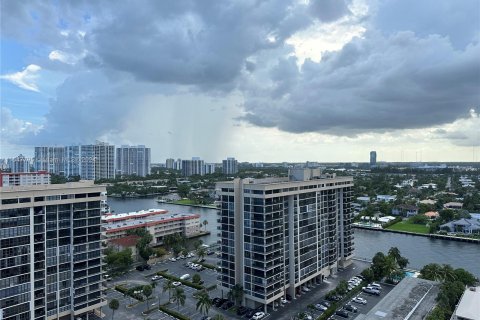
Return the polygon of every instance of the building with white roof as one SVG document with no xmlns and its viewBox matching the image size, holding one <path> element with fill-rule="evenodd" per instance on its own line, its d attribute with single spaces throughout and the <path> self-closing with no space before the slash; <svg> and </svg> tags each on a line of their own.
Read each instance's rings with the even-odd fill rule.
<svg viewBox="0 0 480 320">
<path fill-rule="evenodd" d="M 474 287 L 466 289 L 452 316 L 451 320 L 480 320 L 480 287 Z"/>
</svg>

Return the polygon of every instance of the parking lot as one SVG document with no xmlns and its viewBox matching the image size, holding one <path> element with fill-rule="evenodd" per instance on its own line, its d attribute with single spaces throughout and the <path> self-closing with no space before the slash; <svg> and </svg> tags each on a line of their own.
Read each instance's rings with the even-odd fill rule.
<svg viewBox="0 0 480 320">
<path fill-rule="evenodd" d="M 146 302 L 140 302 L 131 307 L 126 307 L 137 301 L 125 295 L 112 289 L 119 284 L 129 287 L 150 284 L 152 275 L 159 271 L 168 270 L 169 274 L 179 277 L 185 274 L 192 276 L 196 273 L 200 275 L 206 288 L 217 284 L 217 275 L 216 271 L 209 269 L 198 271 L 187 268 L 186 263 L 195 259 L 183 259 L 173 262 L 168 260 L 152 265 L 151 270 L 140 271 L 132 270 L 125 275 L 118 277 L 106 283 L 111 289 L 106 292 L 106 297 L 108 301 L 114 298 L 119 300 L 120 307 L 115 314 L 116 319 L 137 319 L 147 307 Z M 346 280 L 359 273 L 369 265 L 364 262 L 355 260 L 348 268 L 328 278 L 322 283 L 314 287 L 311 292 L 305 293 L 290 303 L 276 308 L 276 310 L 269 309 L 266 319 L 289 320 L 296 316 L 301 312 L 305 311 L 312 315 L 314 319 L 319 316 L 320 312 L 308 308 L 308 305 L 314 305 L 322 301 L 326 293 L 334 288 L 342 280 Z M 156 280 L 156 286 L 149 301 L 149 307 L 157 309 L 148 315 L 149 319 L 154 320 L 175 319 L 158 310 L 158 303 L 165 303 L 168 299 L 168 292 L 163 293 L 163 286 L 165 279 Z M 185 306 L 170 305 L 170 309 L 177 311 L 194 320 L 200 320 L 203 316 L 196 308 L 196 300 L 193 295 L 197 290 L 182 284 L 186 297 Z M 363 293 L 359 294 L 368 301 L 367 305 L 353 304 L 360 310 L 355 314 L 368 312 L 390 289 L 385 286 L 380 297 L 372 296 Z M 226 310 L 212 306 L 209 313 L 210 317 L 218 313 L 223 314 L 226 319 L 246 319 Z M 205 256 L 205 263 L 216 265 L 216 255 Z M 222 297 L 219 288 L 209 291 L 210 298 Z M 107 306 L 102 310 L 106 315 L 111 317 L 111 311 Z M 343 319 L 337 316 L 333 318 Z"/>
</svg>

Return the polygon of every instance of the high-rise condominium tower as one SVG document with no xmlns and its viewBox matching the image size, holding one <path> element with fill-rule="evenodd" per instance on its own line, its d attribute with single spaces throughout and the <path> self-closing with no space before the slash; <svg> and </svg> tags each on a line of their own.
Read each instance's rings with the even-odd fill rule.
<svg viewBox="0 0 480 320">
<path fill-rule="evenodd" d="M 100 213 L 101 201 L 106 199 L 104 186 L 94 185 L 92 180 L 74 183 L 46 185 L 0 187 L 0 308 L 4 320 L 74 319 L 107 304 L 102 298 L 101 218 Z"/>
<path fill-rule="evenodd" d="M 247 307 L 272 306 L 287 294 L 294 298 L 304 285 L 322 282 L 324 278 L 336 272 L 337 267 L 350 264 L 354 249 L 351 226 L 353 215 L 350 207 L 353 183 L 352 177 L 336 177 L 332 175 L 320 175 L 320 169 L 296 169 L 291 171 L 289 178 L 253 179 L 237 179 L 233 181 L 217 183 L 217 189 L 221 198 L 221 208 L 219 212 L 221 252 L 221 271 L 218 277 L 221 290 L 225 295 L 236 283 L 244 288 L 244 302 Z"/>
<path fill-rule="evenodd" d="M 222 161 L 222 170 L 223 174 L 236 174 L 238 171 L 238 163 L 236 159 L 235 161 L 235 158 L 230 157 L 225 160 Z"/>
<path fill-rule="evenodd" d="M 122 145 L 121 147 L 116 149 L 116 176 L 135 175 L 143 177 L 150 174 L 151 154 L 151 150 L 143 145 L 136 146 L 132 146 Z"/>
</svg>

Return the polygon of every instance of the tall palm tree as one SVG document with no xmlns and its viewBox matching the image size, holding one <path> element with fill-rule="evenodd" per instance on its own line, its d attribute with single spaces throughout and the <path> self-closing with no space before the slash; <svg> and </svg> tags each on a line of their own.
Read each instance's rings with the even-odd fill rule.
<svg viewBox="0 0 480 320">
<path fill-rule="evenodd" d="M 197 251 L 198 260 L 200 260 L 205 257 L 206 253 L 206 249 L 204 247 L 200 247 Z"/>
<path fill-rule="evenodd" d="M 443 276 L 442 267 L 434 262 L 423 267 L 421 271 L 420 270 L 421 276 L 422 278 L 435 281 L 444 279 L 443 278 Z"/>
<path fill-rule="evenodd" d="M 119 308 L 119 301 L 116 299 L 112 299 L 109 303 L 109 307 L 112 311 L 112 320 L 113 320 L 115 311 L 116 310 Z"/>
<path fill-rule="evenodd" d="M 176 302 L 177 304 L 177 309 L 179 310 L 180 305 L 184 306 L 186 298 L 183 288 L 179 287 L 176 287 L 174 291 L 172 296 L 173 302 Z"/>
<path fill-rule="evenodd" d="M 202 222 L 205 228 L 205 232 L 206 230 L 206 226 L 208 225 L 208 221 L 206 219 Z"/>
<path fill-rule="evenodd" d="M 151 286 L 149 285 L 145 285 L 143 288 L 143 294 L 146 298 L 146 302 L 147 306 L 146 307 L 146 311 L 148 311 L 149 303 L 148 305 L 149 299 L 153 291 Z"/>
<path fill-rule="evenodd" d="M 456 280 L 456 277 L 454 269 L 448 264 L 444 264 L 441 268 L 441 272 L 442 278 L 444 281 L 452 281 Z"/>
<path fill-rule="evenodd" d="M 210 308 L 212 304 L 208 292 L 205 290 L 203 290 L 196 294 L 197 303 L 196 304 L 196 309 L 199 310 L 200 308 L 200 312 L 203 313 L 208 316 L 208 313 Z"/>
<path fill-rule="evenodd" d="M 385 274 L 387 278 L 392 279 L 392 274 L 393 274 L 397 271 L 398 267 L 395 258 L 391 257 L 392 256 L 387 256 L 384 263 L 383 268 L 384 266 L 384 274 Z"/>
<path fill-rule="evenodd" d="M 173 281 L 171 280 L 169 280 L 164 283 L 163 288 L 162 288 L 164 293 L 168 291 L 169 297 L 169 303 L 171 299 L 171 295 L 172 291 L 175 287 L 173 285 Z"/>
<path fill-rule="evenodd" d="M 243 299 L 244 294 L 244 290 L 242 286 L 239 284 L 235 284 L 231 289 L 228 294 L 229 299 L 234 300 L 236 305 L 241 304 L 241 302 Z"/>
</svg>

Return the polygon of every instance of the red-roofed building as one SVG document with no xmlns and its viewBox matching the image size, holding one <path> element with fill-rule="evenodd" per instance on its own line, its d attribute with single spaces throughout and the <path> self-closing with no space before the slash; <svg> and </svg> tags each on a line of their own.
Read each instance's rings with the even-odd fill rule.
<svg viewBox="0 0 480 320">
<path fill-rule="evenodd" d="M 132 251 L 132 257 L 135 261 L 137 258 L 137 254 L 138 254 L 137 250 L 136 245 L 138 241 L 142 237 L 135 235 L 129 235 L 121 238 L 111 239 L 108 242 L 109 246 L 112 247 L 118 251 L 121 251 L 125 249 L 130 248 Z"/>
</svg>

